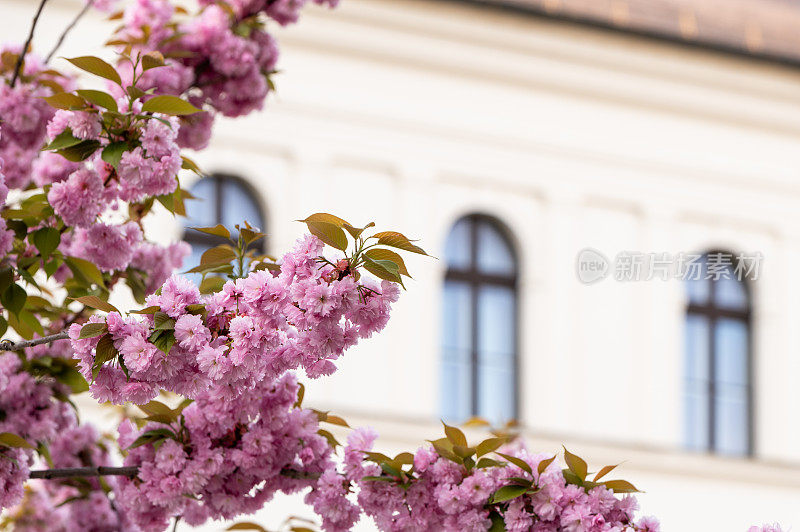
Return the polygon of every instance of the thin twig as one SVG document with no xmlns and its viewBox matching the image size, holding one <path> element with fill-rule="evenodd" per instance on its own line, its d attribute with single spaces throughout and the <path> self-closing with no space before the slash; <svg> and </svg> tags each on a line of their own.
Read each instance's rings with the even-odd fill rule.
<svg viewBox="0 0 800 532">
<path fill-rule="evenodd" d="M 48 344 L 59 340 L 68 339 L 69 335 L 68 331 L 62 331 L 62 332 L 34 339 L 15 342 L 7 339 L 0 341 L 0 351 L 18 351 L 30 347 L 43 344 Z"/>
<path fill-rule="evenodd" d="M 89 10 L 93 5 L 95 0 L 88 0 L 85 4 L 81 11 L 77 14 L 61 34 L 58 40 L 45 59 L 45 63 L 48 64 L 56 52 L 63 43 L 67 35 L 76 25 L 79 21 Z"/>
<path fill-rule="evenodd" d="M 102 466 L 98 467 L 92 467 L 70 468 L 39 470 L 31 471 L 30 478 L 37 479 L 48 479 L 67 478 L 88 477 L 111 476 L 125 476 L 133 478 L 138 474 L 139 468 L 135 466 L 129 467 L 109 467 Z"/>
<path fill-rule="evenodd" d="M 10 84 L 12 88 L 14 87 L 23 65 L 25 55 L 26 55 L 34 35 L 34 31 L 40 15 L 47 0 L 41 0 L 41 1 L 32 22 L 29 34 L 23 48 L 18 56 L 13 75 Z"/>
<path fill-rule="evenodd" d="M 98 467 L 92 467 L 70 468 L 39 470 L 31 471 L 30 478 L 37 479 L 49 479 L 106 476 L 124 476 L 132 478 L 137 477 L 139 469 L 137 466 L 123 467 L 109 467 L 102 466 Z M 315 480 L 319 478 L 319 473 L 312 473 L 299 471 L 289 468 L 281 470 L 281 475 L 290 478 L 298 479 Z"/>
</svg>

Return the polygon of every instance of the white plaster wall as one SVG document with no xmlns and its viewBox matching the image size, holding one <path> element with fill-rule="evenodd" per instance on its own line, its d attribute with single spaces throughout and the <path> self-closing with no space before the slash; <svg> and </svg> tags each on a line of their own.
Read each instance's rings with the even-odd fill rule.
<svg viewBox="0 0 800 532">
<path fill-rule="evenodd" d="M 284 251 L 303 228 L 295 220 L 316 211 L 332 212 L 359 224 L 370 221 L 420 238 L 426 250 L 441 258 L 448 228 L 462 214 L 482 211 L 503 220 L 514 236 L 520 256 L 522 422 L 533 447 L 556 450 L 562 441 L 597 465 L 627 460 L 622 473 L 648 492 L 640 497 L 644 510 L 660 515 L 667 531 L 745 530 L 752 523 L 777 520 L 800 527 L 800 427 L 798 282 L 793 274 L 800 255 L 800 174 L 796 160 L 800 128 L 800 71 L 584 28 L 431 0 L 346 0 L 334 13 L 310 6 L 301 25 L 279 31 L 283 53 L 277 91 L 261 114 L 219 123 L 211 147 L 195 158 L 205 170 L 235 173 L 251 182 L 264 201 L 271 252 Z M 612 257 L 621 251 L 694 252 L 713 247 L 764 254 L 762 275 L 754 287 L 755 427 L 757 456 L 752 460 L 724 459 L 681 452 L 681 394 L 684 293 L 678 281 L 578 283 L 574 270 L 577 251 L 590 246 Z M 380 428 L 387 450 L 411 447 L 438 434 L 438 344 L 442 261 L 413 256 L 406 259 L 413 276 L 386 331 L 348 353 L 335 376 L 314 383 L 306 395 L 311 403 Z M 26 0 L 5 0 L 0 27 L 2 40 L 23 40 L 32 5 Z M 46 51 L 78 1 L 62 0 L 49 4 L 36 43 Z M 64 55 L 100 51 L 104 28 L 97 19 L 85 21 L 63 49 Z M 275 502 L 261 517 L 276 526 L 288 511 L 308 515 L 295 499 Z M 163 212 L 151 224 L 155 238 L 179 239 L 179 227 Z"/>
</svg>

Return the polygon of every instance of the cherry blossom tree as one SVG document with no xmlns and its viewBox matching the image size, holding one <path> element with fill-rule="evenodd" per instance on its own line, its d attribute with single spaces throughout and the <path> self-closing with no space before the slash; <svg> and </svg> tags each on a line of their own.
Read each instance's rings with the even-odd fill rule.
<svg viewBox="0 0 800 532">
<path fill-rule="evenodd" d="M 378 435 L 368 429 L 353 429 L 342 446 L 326 425 L 349 426 L 341 417 L 303 407 L 304 388 L 296 372 L 315 380 L 336 372 L 336 360 L 350 348 L 384 329 L 408 273 L 402 254 L 426 252 L 400 232 L 358 226 L 331 214 L 315 213 L 303 220 L 309 232 L 278 260 L 257 253 L 253 244 L 265 235 L 250 225 L 195 228 L 229 241 L 206 251 L 188 271 L 203 276 L 199 285 L 175 273 L 190 251 L 183 242 L 162 246 L 147 239 L 142 222 L 156 208 L 181 216 L 192 196 L 179 186 L 180 172 L 203 173 L 182 151 L 207 148 L 216 116 L 235 118 L 260 110 L 272 89 L 279 48 L 268 27 L 296 23 L 305 0 L 200 0 L 193 12 L 165 0 L 132 0 L 119 11 L 111 0 L 90 0 L 58 40 L 57 48 L 87 9 L 105 10 L 119 25 L 108 41 L 109 57 L 80 56 L 58 61 L 54 49 L 42 60 L 31 49 L 36 25 L 47 4 L 40 0 L 26 43 L 0 51 L 0 304 L 0 349 L 0 503 L 3 525 L 25 531 L 148 531 L 254 514 L 277 493 L 303 493 L 326 531 L 349 530 L 360 518 L 372 519 L 380 530 L 656 531 L 659 525 L 653 518 L 636 518 L 635 487 L 627 481 L 607 479 L 614 466 L 590 474 L 586 461 L 564 449 L 562 467 L 554 455 L 530 452 L 509 426 L 471 444 L 460 428 L 444 425 L 445 436 L 393 457 L 372 450 Z M 70 396 L 81 393 L 116 406 L 123 417 L 116 434 L 109 437 L 82 420 Z M 107 301 L 112 290 L 128 288 L 139 309 L 123 313 Z M 105 90 L 81 88 L 86 75 L 102 80 Z M 309 523 L 291 518 L 286 530 L 309 530 Z M 231 529 L 265 530 L 256 523 L 240 522 Z M 314 1 L 335 8 L 336 0 Z"/>
</svg>

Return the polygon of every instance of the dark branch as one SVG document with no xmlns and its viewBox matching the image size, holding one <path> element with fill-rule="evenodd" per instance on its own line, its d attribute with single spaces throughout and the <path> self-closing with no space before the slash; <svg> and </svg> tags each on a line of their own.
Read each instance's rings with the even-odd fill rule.
<svg viewBox="0 0 800 532">
<path fill-rule="evenodd" d="M 45 59 L 45 64 L 49 63 L 53 56 L 63 43 L 67 35 L 76 25 L 79 21 L 88 11 L 93 5 L 95 0 L 88 0 L 85 4 L 81 11 L 77 14 L 61 34 L 58 40 Z"/>
<path fill-rule="evenodd" d="M 30 46 L 39 17 L 47 0 L 41 0 L 41 1 L 32 22 L 29 34 L 25 43 L 17 59 L 13 75 L 10 84 L 13 89 L 18 78 L 24 62 L 24 58 Z"/>
<path fill-rule="evenodd" d="M 15 342 L 7 339 L 0 341 L 0 351 L 18 351 L 30 347 L 43 344 L 48 344 L 60 340 L 67 339 L 69 338 L 67 330 L 62 332 L 30 340 Z"/>
<path fill-rule="evenodd" d="M 98 467 L 67 468 L 57 469 L 39 470 L 31 471 L 30 478 L 37 479 L 48 479 L 105 476 L 125 476 L 133 478 L 138 474 L 138 467 L 107 467 L 102 466 Z"/>
<path fill-rule="evenodd" d="M 136 478 L 139 469 L 137 466 L 125 467 L 101 467 L 91 467 L 71 468 L 40 470 L 31 471 L 30 478 L 35 479 L 51 479 L 85 477 L 112 476 L 125 476 L 131 478 Z M 319 473 L 312 473 L 299 471 L 292 469 L 283 469 L 280 475 L 290 478 L 298 479 L 315 480 L 319 478 Z"/>
</svg>

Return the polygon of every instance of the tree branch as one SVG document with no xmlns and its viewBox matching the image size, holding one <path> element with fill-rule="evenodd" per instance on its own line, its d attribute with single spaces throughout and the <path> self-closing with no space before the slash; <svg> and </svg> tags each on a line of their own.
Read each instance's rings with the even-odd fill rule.
<svg viewBox="0 0 800 532">
<path fill-rule="evenodd" d="M 107 467 L 102 466 L 98 467 L 91 467 L 71 468 L 40 470 L 31 471 L 30 478 L 37 479 L 48 479 L 105 476 L 125 476 L 133 478 L 138 474 L 139 468 L 135 466 L 131 467 Z"/>
<path fill-rule="evenodd" d="M 13 75 L 11 80 L 10 85 L 13 88 L 19 76 L 24 60 L 24 58 L 30 46 L 39 17 L 47 0 L 41 0 L 41 1 L 32 22 L 29 34 L 25 43 L 17 59 Z"/>
<path fill-rule="evenodd" d="M 67 35 L 75 26 L 78 22 L 88 11 L 94 4 L 95 0 L 88 0 L 85 4 L 81 11 L 77 14 L 61 34 L 58 40 L 45 59 L 45 64 L 49 63 L 55 53 L 63 43 Z"/>
<path fill-rule="evenodd" d="M 109 467 L 101 466 L 99 467 L 92 467 L 70 468 L 39 470 L 31 471 L 30 478 L 35 479 L 50 479 L 105 476 L 125 476 L 131 478 L 135 478 L 138 474 L 139 469 L 137 466 L 123 467 Z M 298 479 L 315 480 L 319 478 L 320 474 L 299 471 L 292 469 L 283 469 L 280 475 L 290 478 Z"/>
<path fill-rule="evenodd" d="M 0 351 L 18 351 L 30 347 L 43 344 L 48 344 L 60 340 L 67 339 L 69 338 L 68 331 L 62 331 L 62 332 L 34 339 L 16 342 L 6 339 L 0 341 Z"/>
</svg>

